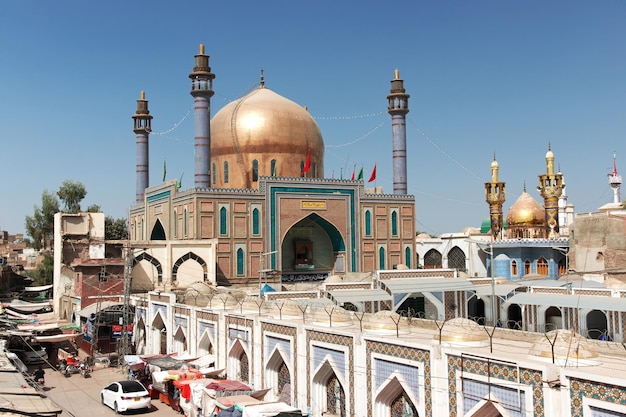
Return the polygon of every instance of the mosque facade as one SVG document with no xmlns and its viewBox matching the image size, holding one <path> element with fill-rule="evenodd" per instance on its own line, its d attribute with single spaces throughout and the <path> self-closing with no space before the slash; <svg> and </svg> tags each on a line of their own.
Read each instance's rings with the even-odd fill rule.
<svg viewBox="0 0 626 417">
<path fill-rule="evenodd" d="M 213 79 L 208 58 L 202 45 L 190 75 L 194 105 L 194 127 L 195 183 L 192 189 L 182 190 L 176 180 L 149 187 L 147 174 L 149 165 L 148 144 L 152 118 L 143 91 L 133 115 L 137 157 L 137 178 L 136 203 L 130 210 L 130 237 L 134 251 L 133 279 L 162 288 L 184 288 L 194 282 L 215 279 L 214 285 L 252 284 L 261 281 L 274 284 L 321 280 L 333 274 L 368 272 L 400 265 L 415 267 L 415 198 L 406 194 L 406 131 L 404 119 L 409 110 L 407 95 L 397 70 L 388 97 L 388 111 L 392 118 L 394 194 L 372 193 L 362 180 L 329 179 L 324 176 L 324 143 L 319 127 L 305 108 L 267 88 L 262 76 L 258 88 L 225 106 L 211 119 L 210 114 Z"/>
</svg>

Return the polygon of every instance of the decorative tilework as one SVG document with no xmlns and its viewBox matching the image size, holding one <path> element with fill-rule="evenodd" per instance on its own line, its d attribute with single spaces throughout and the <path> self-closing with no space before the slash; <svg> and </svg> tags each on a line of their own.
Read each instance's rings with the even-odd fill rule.
<svg viewBox="0 0 626 417">
<path fill-rule="evenodd" d="M 583 416 L 583 397 L 591 398 L 615 404 L 626 405 L 626 388 L 616 386 L 609 384 L 601 384 L 597 382 L 574 378 L 570 378 L 570 394 L 571 416 Z"/>
<path fill-rule="evenodd" d="M 199 337 L 202 337 L 206 330 L 208 332 L 210 336 L 212 341 L 215 342 L 216 340 L 216 336 L 215 331 L 216 333 L 216 327 L 214 323 L 208 323 L 200 321 L 198 323 L 198 333 Z"/>
<path fill-rule="evenodd" d="M 608 410 L 602 409 L 595 407 L 590 407 L 591 415 L 591 417 L 626 417 L 626 414 L 615 411 Z"/>
<path fill-rule="evenodd" d="M 374 341 L 367 341 L 366 346 L 367 368 L 366 367 L 367 377 L 367 389 L 370 394 L 376 389 L 372 385 L 372 353 L 376 353 L 386 355 L 390 357 L 389 363 L 392 362 L 392 358 L 397 358 L 406 359 L 420 363 L 424 370 L 424 379 L 423 383 L 424 389 L 424 401 L 425 417 L 432 417 L 432 403 L 431 380 L 430 351 L 416 348 Z M 368 415 L 373 415 L 373 402 L 372 395 L 368 395 Z M 416 389 L 414 393 L 416 398 L 420 398 Z M 394 366 L 409 366 L 404 364 L 394 364 Z M 381 370 L 377 369 L 377 373 Z"/>
<path fill-rule="evenodd" d="M 296 338 L 297 328 L 295 327 L 283 326 L 278 324 L 262 322 L 261 327 L 262 333 L 270 332 L 290 336 L 294 342 Z M 291 365 L 294 375 L 298 375 L 297 360 L 294 359 L 298 357 L 297 347 L 298 343 L 292 343 L 293 351 L 289 350 Z M 298 393 L 298 378 L 292 378 L 293 388 L 293 393 Z M 265 369 L 262 369 L 262 381 L 265 382 Z M 264 356 L 265 354 L 265 350 L 262 345 L 261 351 Z M 265 363 L 265 357 L 262 358 L 262 363 Z M 268 354 L 272 350 L 268 349 Z M 262 343 L 266 342 L 263 338 Z"/>
<path fill-rule="evenodd" d="M 353 339 L 352 337 L 312 330 L 308 330 L 306 337 L 306 346 L 313 346 L 312 342 L 317 341 L 323 342 L 340 346 L 348 346 L 348 365 L 349 378 L 350 412 L 354 413 L 354 356 Z M 307 366 L 307 400 L 310 405 L 311 402 L 311 386 L 310 386 L 312 378 L 311 371 L 311 359 L 309 355 L 306 362 Z"/>
<path fill-rule="evenodd" d="M 512 382 L 518 382 L 518 368 L 512 365 L 484 360 L 480 358 L 471 358 L 452 355 L 448 355 L 448 380 L 449 402 L 449 417 L 456 417 L 459 413 L 456 395 L 457 391 L 457 374 L 471 374 L 489 377 L 493 384 L 497 384 L 496 379 Z M 544 411 L 543 380 L 541 372 L 531 369 L 519 368 L 519 383 L 532 388 L 533 398 L 533 415 L 537 417 L 544 417 Z"/>
<path fill-rule="evenodd" d="M 463 396 L 463 406 L 464 414 L 466 414 L 477 404 L 484 399 L 492 398 L 507 410 L 511 416 L 518 417 L 522 417 L 526 416 L 525 392 L 513 388 L 494 385 L 486 382 L 462 378 L 463 388 L 462 387 Z"/>
<path fill-rule="evenodd" d="M 419 369 L 417 367 L 399 363 L 381 359 L 375 359 L 374 363 L 376 370 L 376 380 L 374 388 L 374 391 L 378 390 L 383 384 L 390 377 L 392 373 L 397 372 L 401 375 L 410 387 L 414 387 L 413 393 L 416 399 L 419 401 L 419 393 L 417 389 L 420 385 L 419 374 Z"/>
<path fill-rule="evenodd" d="M 267 354 L 270 354 L 278 345 L 282 350 L 287 356 L 287 360 L 291 360 L 291 344 L 290 340 L 286 340 L 281 338 L 270 336 L 266 336 L 267 348 Z"/>
<path fill-rule="evenodd" d="M 160 312 L 162 317 L 166 324 L 168 320 L 167 307 L 164 305 L 153 303 L 152 308 L 152 314 L 153 318 L 157 316 L 157 312 Z"/>
<path fill-rule="evenodd" d="M 320 366 L 323 362 L 326 356 L 330 356 L 332 360 L 338 369 L 345 370 L 345 352 L 318 346 L 313 346 L 313 367 L 316 368 Z M 347 381 L 346 375 L 342 374 L 343 379 Z"/>
</svg>

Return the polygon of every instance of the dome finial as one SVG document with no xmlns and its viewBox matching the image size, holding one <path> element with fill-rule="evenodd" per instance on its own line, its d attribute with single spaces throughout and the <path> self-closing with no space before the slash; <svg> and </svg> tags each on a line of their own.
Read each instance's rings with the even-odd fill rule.
<svg viewBox="0 0 626 417">
<path fill-rule="evenodd" d="M 265 87 L 264 74 L 264 69 L 261 69 L 260 80 L 260 87 L 263 88 Z"/>
<path fill-rule="evenodd" d="M 397 69 L 395 69 L 394 74 L 395 80 L 399 80 L 400 78 L 399 74 L 399 70 Z"/>
<path fill-rule="evenodd" d="M 526 183 L 524 179 L 523 188 L 523 189 L 524 194 L 527 190 L 526 189 Z"/>
</svg>

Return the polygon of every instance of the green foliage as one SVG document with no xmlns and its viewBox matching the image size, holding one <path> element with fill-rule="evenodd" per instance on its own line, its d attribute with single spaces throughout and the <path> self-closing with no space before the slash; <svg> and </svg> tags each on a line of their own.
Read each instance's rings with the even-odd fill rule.
<svg viewBox="0 0 626 417">
<path fill-rule="evenodd" d="M 35 205 L 33 216 L 26 216 L 25 223 L 26 234 L 32 239 L 32 247 L 37 250 L 51 247 L 51 243 L 53 238 L 54 226 L 54 216 L 59 210 L 59 202 L 55 195 L 45 190 L 42 192 L 42 202 L 41 207 Z"/>
<path fill-rule="evenodd" d="M 89 213 L 99 213 L 101 212 L 101 208 L 99 205 L 95 204 L 94 204 L 90 206 L 89 206 L 86 211 Z"/>
<path fill-rule="evenodd" d="M 69 180 L 65 180 L 62 184 L 57 193 L 58 196 L 64 204 L 65 212 L 75 214 L 81 211 L 80 203 L 85 197 L 87 193 L 85 186 L 80 182 L 76 182 Z"/>
<path fill-rule="evenodd" d="M 53 256 L 51 252 L 45 252 L 43 255 L 43 260 L 39 264 L 35 270 L 31 272 L 31 275 L 34 280 L 33 285 L 36 286 L 49 285 L 53 283 L 53 267 L 54 261 Z"/>
<path fill-rule="evenodd" d="M 127 220 L 123 218 L 118 219 L 114 219 L 109 216 L 105 216 L 105 240 L 125 240 L 129 238 Z"/>
</svg>

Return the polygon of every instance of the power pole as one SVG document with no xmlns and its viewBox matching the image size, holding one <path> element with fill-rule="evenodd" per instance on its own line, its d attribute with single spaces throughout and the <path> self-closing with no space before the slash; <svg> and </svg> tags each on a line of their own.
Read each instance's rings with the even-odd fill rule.
<svg viewBox="0 0 626 417">
<path fill-rule="evenodd" d="M 124 356 L 131 353 L 129 341 L 130 311 L 130 297 L 132 273 L 132 250 L 130 243 L 126 243 L 124 250 L 124 284 L 123 309 L 122 324 L 121 343 L 119 355 L 120 357 L 120 364 L 122 364 Z"/>
<path fill-rule="evenodd" d="M 95 313 L 93 323 L 93 331 L 91 343 L 92 343 L 91 354 L 93 359 L 99 351 L 98 345 L 99 341 L 99 330 L 101 323 L 100 315 L 101 309 L 103 287 L 103 282 L 107 279 L 106 264 L 102 264 L 98 277 L 98 293 L 97 297 Z"/>
</svg>

